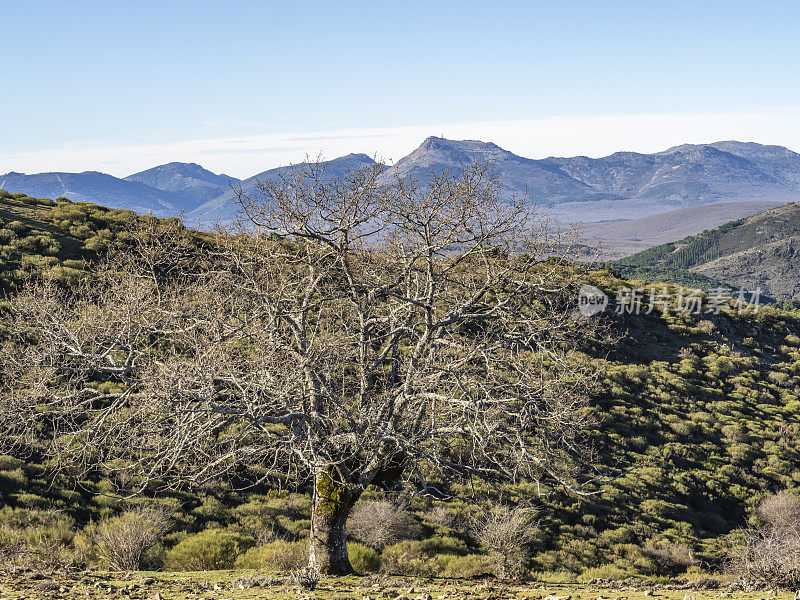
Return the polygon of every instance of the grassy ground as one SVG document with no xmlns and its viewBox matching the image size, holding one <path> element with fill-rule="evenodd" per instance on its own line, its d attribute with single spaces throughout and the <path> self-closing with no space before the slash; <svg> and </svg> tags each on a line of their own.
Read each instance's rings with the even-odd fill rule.
<svg viewBox="0 0 800 600">
<path fill-rule="evenodd" d="M 791 600 L 795 596 L 788 592 L 725 592 L 724 588 L 701 591 L 679 589 L 675 586 L 642 584 L 637 586 L 538 582 L 504 583 L 493 580 L 442 580 L 375 576 L 363 578 L 355 577 L 323 578 L 315 591 L 301 589 L 285 577 L 261 576 L 251 571 L 217 571 L 196 573 L 136 573 L 126 574 L 82 573 L 52 577 L 36 573 L 3 574 L 0 578 L 0 599 L 29 600 L 51 598 L 66 600 L 91 598 L 101 600 L 116 598 L 163 600 L 213 599 L 218 600 L 275 599 L 294 598 L 300 600 L 381 600 L 385 599 L 432 600 L 644 600 L 654 598 L 661 600 L 713 600 L 719 598 L 729 598 L 733 600 Z"/>
</svg>

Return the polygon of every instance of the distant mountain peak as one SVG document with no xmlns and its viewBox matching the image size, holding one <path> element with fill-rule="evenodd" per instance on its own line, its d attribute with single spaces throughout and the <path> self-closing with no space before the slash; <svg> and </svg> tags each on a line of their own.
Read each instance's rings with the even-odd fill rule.
<svg viewBox="0 0 800 600">
<path fill-rule="evenodd" d="M 428 136 L 416 150 L 438 150 L 442 149 L 467 150 L 483 150 L 487 149 L 496 150 L 503 150 L 494 143 L 468 139 L 466 140 L 458 140 L 435 136 Z"/>
<path fill-rule="evenodd" d="M 368 164 L 372 164 L 376 162 L 372 157 L 364 153 L 351 153 L 346 155 L 322 162 L 325 164 L 331 165 L 347 163 Z"/>
<path fill-rule="evenodd" d="M 125 180 L 138 182 L 154 188 L 178 194 L 184 198 L 184 209 L 190 211 L 228 190 L 230 185 L 239 180 L 226 175 L 216 174 L 193 162 L 170 162 L 127 176 Z"/>
</svg>

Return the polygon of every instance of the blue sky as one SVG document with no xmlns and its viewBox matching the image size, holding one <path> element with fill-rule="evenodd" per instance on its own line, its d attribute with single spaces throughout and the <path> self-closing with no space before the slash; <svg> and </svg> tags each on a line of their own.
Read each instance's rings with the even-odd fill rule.
<svg viewBox="0 0 800 600">
<path fill-rule="evenodd" d="M 633 2 L 261 2 L 1 2 L 3 91 L 0 95 L 0 172 L 95 169 L 122 174 L 167 160 L 195 160 L 215 170 L 243 176 L 299 157 L 300 153 L 363 151 L 396 160 L 428 135 L 483 137 L 530 156 L 563 153 L 597 155 L 619 149 L 656 150 L 665 144 L 747 136 L 752 140 L 785 144 L 800 151 L 800 2 Z"/>
</svg>

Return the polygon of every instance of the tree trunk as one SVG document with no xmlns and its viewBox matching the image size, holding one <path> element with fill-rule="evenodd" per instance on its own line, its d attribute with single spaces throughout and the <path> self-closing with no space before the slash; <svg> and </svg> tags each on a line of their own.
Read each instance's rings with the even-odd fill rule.
<svg viewBox="0 0 800 600">
<path fill-rule="evenodd" d="M 347 549 L 346 520 L 352 507 L 360 495 L 359 491 L 354 488 L 335 482 L 330 476 L 328 471 L 322 471 L 315 476 L 314 502 L 312 510 L 309 552 L 309 566 L 322 574 L 345 575 L 354 572 L 349 560 Z"/>
</svg>

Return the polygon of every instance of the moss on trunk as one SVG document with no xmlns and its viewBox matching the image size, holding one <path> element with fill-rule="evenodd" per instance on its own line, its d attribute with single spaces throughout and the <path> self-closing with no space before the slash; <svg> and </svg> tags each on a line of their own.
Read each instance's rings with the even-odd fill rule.
<svg viewBox="0 0 800 600">
<path fill-rule="evenodd" d="M 309 551 L 309 566 L 324 574 L 339 575 L 351 574 L 353 570 L 350 564 L 347 549 L 346 523 L 350 510 L 360 495 L 360 491 L 355 488 L 335 481 L 328 469 L 318 472 L 315 481 L 314 502 L 312 512 Z"/>
</svg>

